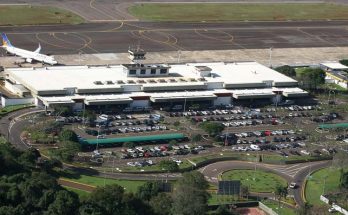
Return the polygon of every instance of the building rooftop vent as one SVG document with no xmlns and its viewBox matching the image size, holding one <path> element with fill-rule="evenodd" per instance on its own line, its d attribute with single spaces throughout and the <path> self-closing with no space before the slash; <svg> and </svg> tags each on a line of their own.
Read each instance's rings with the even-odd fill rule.
<svg viewBox="0 0 348 215">
<path fill-rule="evenodd" d="M 117 80 L 117 84 L 124 84 L 124 81 L 120 80 Z"/>
<path fill-rule="evenodd" d="M 98 85 L 102 85 L 104 84 L 100 81 L 94 81 L 94 84 Z"/>
<path fill-rule="evenodd" d="M 114 83 L 115 82 L 109 80 L 104 82 L 104 83 L 108 85 L 113 85 Z"/>
</svg>

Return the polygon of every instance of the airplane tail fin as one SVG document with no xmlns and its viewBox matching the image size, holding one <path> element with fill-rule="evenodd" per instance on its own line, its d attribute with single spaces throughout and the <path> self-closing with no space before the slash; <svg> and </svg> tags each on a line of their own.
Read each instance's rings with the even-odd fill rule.
<svg viewBox="0 0 348 215">
<path fill-rule="evenodd" d="M 37 53 L 40 53 L 41 49 L 41 47 L 40 42 L 38 48 L 33 52 Z"/>
<path fill-rule="evenodd" d="M 1 34 L 2 38 L 2 45 L 6 47 L 11 47 L 12 45 L 8 38 L 7 37 L 5 33 L 3 33 Z"/>
</svg>

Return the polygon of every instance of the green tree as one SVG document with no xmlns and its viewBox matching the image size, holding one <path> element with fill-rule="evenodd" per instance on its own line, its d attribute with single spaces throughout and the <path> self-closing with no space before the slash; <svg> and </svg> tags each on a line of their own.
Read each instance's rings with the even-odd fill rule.
<svg viewBox="0 0 348 215">
<path fill-rule="evenodd" d="M 48 215 L 59 215 L 76 214 L 79 207 L 79 200 L 77 194 L 74 193 L 66 190 L 63 190 L 56 192 L 54 200 L 49 206 L 47 211 L 43 214 Z"/>
<path fill-rule="evenodd" d="M 60 141 L 67 141 L 78 142 L 78 138 L 76 133 L 73 131 L 69 129 L 65 129 L 63 130 L 59 133 L 59 137 Z"/>
<path fill-rule="evenodd" d="M 176 127 L 179 127 L 181 123 L 178 121 L 176 121 L 172 124 Z"/>
<path fill-rule="evenodd" d="M 275 196 L 275 197 L 278 201 L 278 208 L 280 208 L 280 203 L 282 198 L 286 198 L 287 194 L 288 194 L 288 190 L 286 186 L 277 185 L 275 188 L 274 192 Z"/>
<path fill-rule="evenodd" d="M 203 130 L 209 134 L 209 136 L 215 136 L 221 133 L 224 129 L 224 125 L 220 123 L 212 122 L 204 122 L 200 124 L 200 126 Z"/>
<path fill-rule="evenodd" d="M 343 169 L 341 169 L 340 174 L 340 187 L 346 189 L 348 189 L 348 171 L 343 171 Z"/>
<path fill-rule="evenodd" d="M 67 141 L 63 141 L 65 142 L 61 142 L 59 148 L 57 149 L 51 149 L 50 152 L 53 156 L 53 157 L 63 161 L 72 161 L 74 157 L 77 153 L 81 151 L 81 146 L 79 143 L 75 142 Z"/>
<path fill-rule="evenodd" d="M 124 191 L 123 187 L 113 184 L 115 185 L 107 185 L 104 187 L 99 187 L 94 191 L 91 193 L 87 201 L 88 204 L 94 208 L 98 208 L 103 211 L 103 214 L 123 214 L 124 209 L 125 211 L 126 206 L 123 200 L 124 196 Z"/>
<path fill-rule="evenodd" d="M 324 84 L 325 82 L 325 78 L 326 74 L 325 73 L 322 69 L 318 68 L 307 68 L 301 72 L 298 79 L 299 79 L 299 81 L 303 83 L 303 87 L 310 89 L 317 89 L 318 86 Z"/>
<path fill-rule="evenodd" d="M 158 193 L 158 195 L 151 198 L 149 202 L 149 204 L 152 208 L 155 214 L 158 215 L 166 215 L 170 214 L 173 201 L 171 196 L 169 194 L 163 193 Z"/>
<path fill-rule="evenodd" d="M 203 174 L 197 171 L 191 171 L 193 172 L 184 173 L 182 178 L 179 179 L 177 185 L 176 189 L 173 194 L 173 202 L 172 213 L 180 215 L 199 215 L 206 214 L 208 203 L 209 194 L 206 189 L 208 188 L 208 182 L 204 178 Z"/>
<path fill-rule="evenodd" d="M 299 207 L 296 212 L 297 215 L 310 215 L 311 209 L 312 206 L 308 203 L 306 202 L 303 206 Z"/>
<path fill-rule="evenodd" d="M 96 204 L 89 202 L 85 202 L 80 206 L 79 211 L 79 215 L 104 215 L 105 213 L 104 208 Z"/>
<path fill-rule="evenodd" d="M 250 194 L 250 192 L 249 187 L 245 185 L 242 185 L 241 188 L 241 195 L 244 197 L 248 198 Z"/>
<path fill-rule="evenodd" d="M 160 160 L 159 167 L 163 170 L 164 170 L 168 172 L 174 172 L 178 171 L 179 168 L 176 162 L 171 160 L 162 160 L 161 162 Z"/>
<path fill-rule="evenodd" d="M 202 139 L 202 135 L 201 134 L 197 134 L 192 136 L 192 141 L 196 143 L 201 141 Z"/>
<path fill-rule="evenodd" d="M 118 214 L 141 215 L 152 214 L 152 212 L 148 206 L 140 199 L 136 198 L 132 193 L 125 193 L 123 187 L 118 185 L 114 184 L 112 185 L 107 185 L 104 187 L 99 187 L 94 191 L 91 194 L 86 202 L 88 205 L 88 207 L 84 206 L 85 207 L 80 208 L 80 212 L 82 212 L 85 214 L 94 214 L 95 211 L 96 214 L 111 215 Z"/>
<path fill-rule="evenodd" d="M 55 108 L 55 112 L 57 116 L 68 116 L 72 115 L 72 111 L 71 108 L 64 106 L 58 106 L 56 107 Z"/>
<path fill-rule="evenodd" d="M 343 59 L 338 62 L 344 65 L 347 66 L 348 66 L 348 59 Z"/>
<path fill-rule="evenodd" d="M 296 72 L 294 68 L 290 66 L 286 65 L 282 66 L 275 68 L 275 70 L 285 75 L 290 77 L 294 77 L 296 76 Z"/>
<path fill-rule="evenodd" d="M 136 196 L 140 199 L 148 201 L 153 197 L 157 195 L 160 191 L 160 187 L 158 182 L 154 181 L 155 182 L 147 182 L 141 186 L 137 188 Z"/>
<path fill-rule="evenodd" d="M 124 144 L 123 142 L 123 147 L 128 148 L 134 148 L 135 147 L 135 143 L 131 142 L 125 142 Z"/>
</svg>

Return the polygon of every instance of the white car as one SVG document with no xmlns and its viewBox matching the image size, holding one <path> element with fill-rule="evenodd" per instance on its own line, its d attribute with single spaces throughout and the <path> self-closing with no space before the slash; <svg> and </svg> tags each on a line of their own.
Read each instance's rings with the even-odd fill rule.
<svg viewBox="0 0 348 215">
<path fill-rule="evenodd" d="M 251 143 L 250 148 L 255 151 L 260 151 L 260 147 L 258 145 L 252 144 Z"/>
<path fill-rule="evenodd" d="M 199 151 L 200 150 L 204 150 L 204 147 L 202 146 L 199 146 L 195 147 L 195 150 Z"/>
<path fill-rule="evenodd" d="M 181 160 L 174 158 L 172 158 L 173 161 L 177 163 L 177 165 L 179 165 L 183 162 Z"/>
<path fill-rule="evenodd" d="M 136 147 L 134 148 L 140 152 L 144 152 L 143 148 L 141 147 Z"/>
<path fill-rule="evenodd" d="M 171 147 L 175 150 L 179 150 L 180 148 L 177 146 L 173 146 Z"/>
<path fill-rule="evenodd" d="M 105 136 L 103 135 L 99 135 L 98 134 L 97 139 L 105 139 Z"/>
<path fill-rule="evenodd" d="M 186 149 L 190 149 L 191 147 L 186 144 L 187 145 L 184 145 L 185 150 Z"/>
<path fill-rule="evenodd" d="M 301 142 L 299 142 L 298 145 L 302 146 L 300 147 L 305 147 L 307 145 L 305 143 Z"/>
<path fill-rule="evenodd" d="M 128 166 L 132 166 L 132 167 L 136 166 L 134 162 L 128 162 L 127 164 Z"/>
<path fill-rule="evenodd" d="M 335 208 L 332 207 L 328 209 L 328 212 L 333 213 L 337 211 Z"/>
<path fill-rule="evenodd" d="M 127 149 L 127 152 L 131 153 L 135 153 L 135 150 L 133 149 Z"/>
<path fill-rule="evenodd" d="M 293 183 L 290 183 L 289 188 L 294 189 L 296 188 L 297 184 L 295 182 L 291 182 Z"/>
<path fill-rule="evenodd" d="M 307 155 L 311 155 L 310 154 L 309 152 L 305 150 L 301 150 L 300 153 Z"/>
</svg>

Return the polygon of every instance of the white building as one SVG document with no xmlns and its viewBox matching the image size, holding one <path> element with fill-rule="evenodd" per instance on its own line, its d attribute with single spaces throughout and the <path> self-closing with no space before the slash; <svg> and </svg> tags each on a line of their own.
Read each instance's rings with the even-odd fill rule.
<svg viewBox="0 0 348 215">
<path fill-rule="evenodd" d="M 325 82 L 328 83 L 333 83 L 338 85 L 344 88 L 348 89 L 348 67 L 338 62 L 323 62 L 325 63 L 321 63 L 320 66 L 324 71 L 325 69 L 326 75 Z"/>
<path fill-rule="evenodd" d="M 78 110 L 84 106 L 119 105 L 132 108 L 141 107 L 147 107 L 155 105 L 172 104 L 185 101 L 209 102 L 213 105 L 228 105 L 234 101 L 250 99 L 271 99 L 275 97 L 284 97 L 289 98 L 306 96 L 307 92 L 297 88 L 297 81 L 292 79 L 256 62 L 247 62 L 221 63 L 194 63 L 169 65 L 163 64 L 154 65 L 132 64 L 105 66 L 59 66 L 39 68 L 9 68 L 5 70 L 7 77 L 5 87 L 10 91 L 20 96 L 32 96 L 35 100 L 35 104 L 39 106 L 52 107 L 56 105 L 68 105 Z"/>
</svg>

